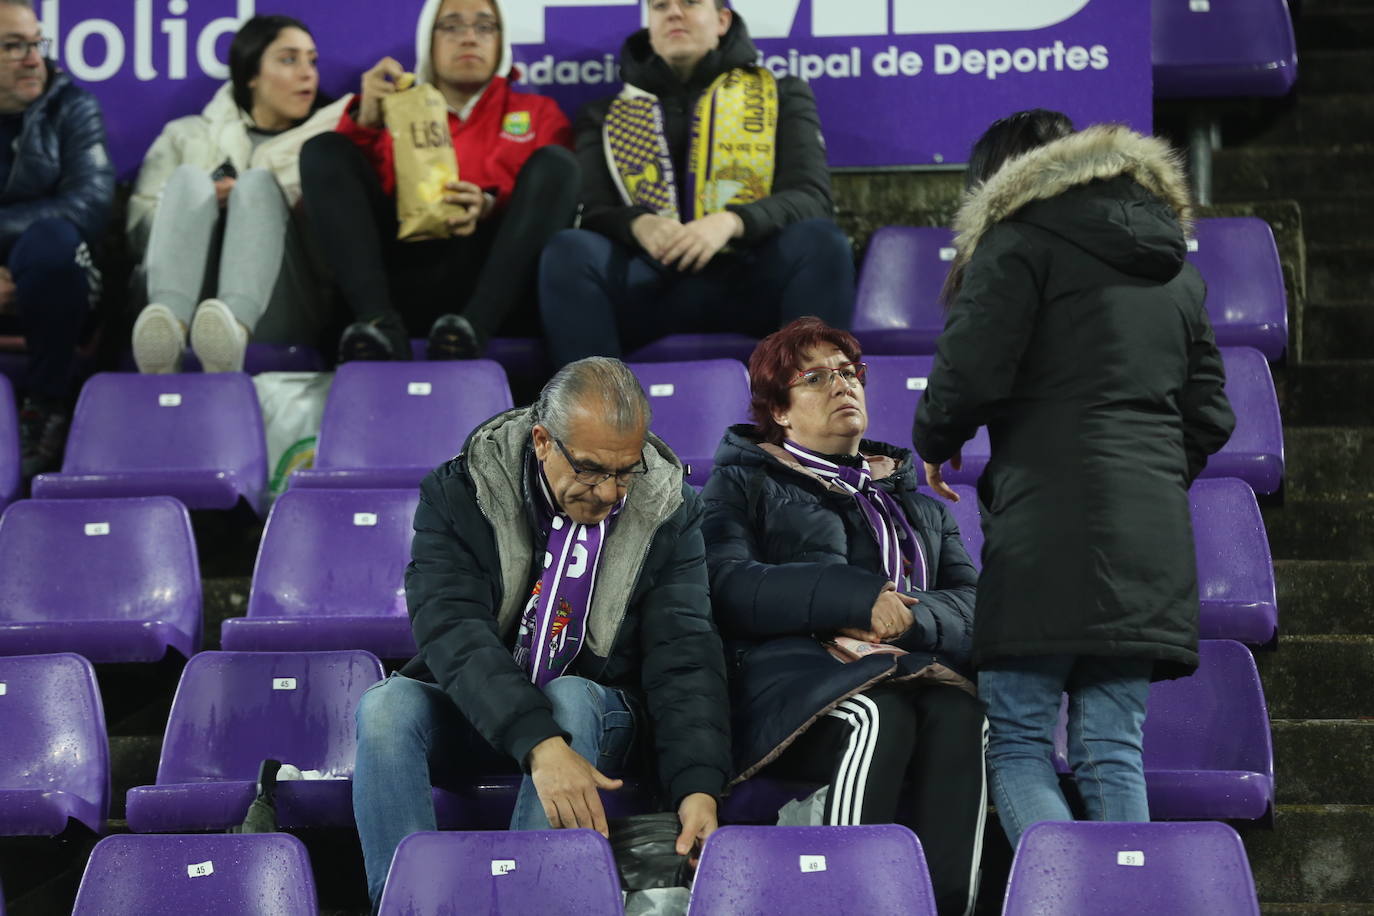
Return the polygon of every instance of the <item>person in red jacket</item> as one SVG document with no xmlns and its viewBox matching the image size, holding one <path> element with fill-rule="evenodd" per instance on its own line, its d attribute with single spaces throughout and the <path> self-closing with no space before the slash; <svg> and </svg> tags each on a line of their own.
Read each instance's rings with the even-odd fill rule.
<svg viewBox="0 0 1374 916">
<path fill-rule="evenodd" d="M 480 355 L 489 337 L 503 326 L 525 336 L 538 336 L 534 284 L 540 252 L 550 235 L 573 222 L 578 182 L 569 122 L 552 99 L 516 91 L 510 86 L 511 51 L 496 0 L 426 0 L 417 24 L 415 77 L 438 88 L 448 104 L 448 123 L 459 166 L 459 182 L 449 183 L 447 201 L 460 207 L 461 215 L 450 219 L 448 239 L 398 242 L 392 140 L 382 120 L 382 99 L 394 92 L 404 67 L 387 56 L 362 75 L 359 99 L 344 112 L 335 132 L 314 137 L 302 151 L 301 170 L 304 202 L 338 287 L 357 320 L 342 333 L 339 359 L 408 359 L 410 336 L 428 336 L 430 359 L 472 358 Z"/>
</svg>

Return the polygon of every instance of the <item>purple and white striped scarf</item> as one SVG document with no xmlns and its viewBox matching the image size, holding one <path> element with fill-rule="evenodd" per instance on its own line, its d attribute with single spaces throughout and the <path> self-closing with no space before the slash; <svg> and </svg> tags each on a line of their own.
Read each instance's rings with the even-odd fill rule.
<svg viewBox="0 0 1374 916">
<path fill-rule="evenodd" d="M 885 573 L 899 590 L 927 588 L 927 572 L 923 549 L 900 504 L 885 491 L 873 485 L 872 471 L 868 458 L 862 458 L 862 467 L 853 467 L 835 462 L 790 440 L 785 440 L 781 445 L 798 460 L 801 465 L 825 480 L 835 482 L 852 495 L 860 509 L 877 544 Z"/>
<path fill-rule="evenodd" d="M 623 504 L 623 500 L 615 506 L 609 516 L 594 526 L 574 523 L 554 502 L 542 468 L 536 471 L 535 502 L 536 515 L 546 537 L 546 551 L 543 557 L 541 574 L 523 611 L 513 654 L 518 665 L 528 673 L 535 684 L 541 687 L 566 672 L 583 645 L 601 549 Z"/>
</svg>

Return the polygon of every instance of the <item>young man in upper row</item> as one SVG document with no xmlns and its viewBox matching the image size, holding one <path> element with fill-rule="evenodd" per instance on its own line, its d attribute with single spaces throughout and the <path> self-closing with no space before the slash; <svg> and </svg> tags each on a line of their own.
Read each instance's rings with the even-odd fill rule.
<svg viewBox="0 0 1374 916">
<path fill-rule="evenodd" d="M 386 56 L 362 76 L 359 100 L 347 109 L 334 133 L 314 137 L 303 150 L 301 168 L 305 206 L 341 293 L 357 321 L 346 329 L 340 344 L 340 359 L 409 359 L 409 337 L 428 337 L 429 358 L 468 358 L 480 355 L 488 337 L 504 325 L 522 336 L 537 336 L 534 277 L 541 250 L 552 233 L 571 224 L 576 206 L 576 163 L 566 148 L 572 140 L 568 121 L 551 98 L 514 91 L 508 80 L 513 54 L 496 0 L 426 0 L 417 21 L 415 77 L 438 88 L 448 105 L 448 123 L 459 166 L 459 181 L 449 186 L 446 200 L 461 207 L 446 239 L 398 242 L 393 147 L 382 117 L 382 100 L 393 93 L 405 67 Z"/>
</svg>

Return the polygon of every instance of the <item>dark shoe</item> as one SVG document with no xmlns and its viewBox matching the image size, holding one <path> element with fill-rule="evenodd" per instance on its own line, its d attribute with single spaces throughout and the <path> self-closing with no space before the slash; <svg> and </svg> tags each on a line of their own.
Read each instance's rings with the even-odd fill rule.
<svg viewBox="0 0 1374 916">
<path fill-rule="evenodd" d="M 394 313 L 385 313 L 381 317 L 366 321 L 355 322 L 345 329 L 340 339 L 338 357 L 340 363 L 359 360 L 369 361 L 406 360 L 411 358 L 409 341 L 401 317 Z"/>
<path fill-rule="evenodd" d="M 29 479 L 38 474 L 59 469 L 61 464 L 71 418 L 69 412 L 63 407 L 30 397 L 25 399 L 20 412 L 21 470 L 24 479 Z"/>
<path fill-rule="evenodd" d="M 445 314 L 438 318 L 433 325 L 428 336 L 427 359 L 432 360 L 461 360 L 474 359 L 481 355 L 482 347 L 475 331 L 470 323 L 465 317 L 454 314 Z"/>
</svg>

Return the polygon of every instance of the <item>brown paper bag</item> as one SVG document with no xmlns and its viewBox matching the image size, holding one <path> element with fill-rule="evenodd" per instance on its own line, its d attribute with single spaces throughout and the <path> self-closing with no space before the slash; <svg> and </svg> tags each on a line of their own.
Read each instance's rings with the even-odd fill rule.
<svg viewBox="0 0 1374 916">
<path fill-rule="evenodd" d="M 395 169 L 398 240 L 413 240 L 447 238 L 450 234 L 447 220 L 463 213 L 460 206 L 445 202 L 446 183 L 458 181 L 458 166 L 447 121 L 447 106 L 441 93 L 431 85 L 421 84 L 382 98 L 384 122 L 392 137 Z M 404 88 L 411 80 L 403 80 L 397 84 Z"/>
</svg>

